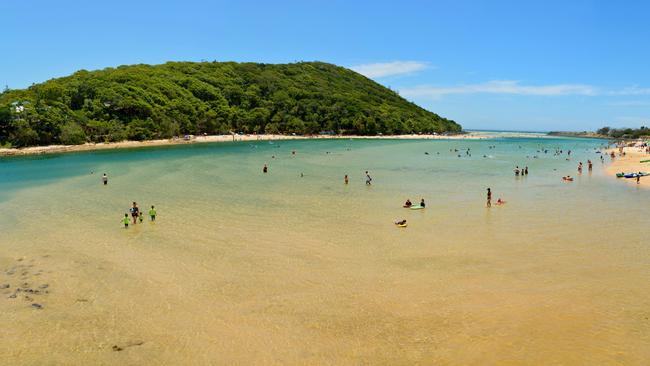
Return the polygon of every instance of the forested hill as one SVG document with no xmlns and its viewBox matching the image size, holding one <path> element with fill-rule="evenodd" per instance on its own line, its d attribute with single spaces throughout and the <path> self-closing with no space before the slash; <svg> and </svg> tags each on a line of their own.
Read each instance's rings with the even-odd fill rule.
<svg viewBox="0 0 650 366">
<path fill-rule="evenodd" d="M 324 131 L 360 135 L 444 132 L 459 132 L 462 128 L 453 121 L 441 117 L 407 101 L 391 90 L 349 69 L 321 62 L 304 62 L 292 64 L 273 64 L 218 62 L 171 62 L 161 65 L 133 65 L 94 71 L 79 71 L 70 76 L 51 80 L 22 90 L 5 90 L 0 96 L 0 145 L 20 146 L 130 140 L 165 138 L 186 134 L 225 134 L 230 132 L 315 134 Z"/>
</svg>

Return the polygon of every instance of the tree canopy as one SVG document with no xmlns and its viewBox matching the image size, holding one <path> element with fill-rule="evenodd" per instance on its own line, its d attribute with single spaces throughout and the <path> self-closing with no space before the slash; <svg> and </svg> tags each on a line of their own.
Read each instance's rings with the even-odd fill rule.
<svg viewBox="0 0 650 366">
<path fill-rule="evenodd" d="M 0 94 L 0 144 L 19 146 L 131 140 L 146 140 L 188 134 L 223 134 L 232 132 L 317 134 L 325 130 L 334 133 L 368 135 L 385 134 L 461 132 L 461 126 L 411 103 L 389 89 L 349 69 L 321 62 L 303 62 L 291 64 L 274 64 L 219 62 L 170 62 L 162 65 L 132 65 L 93 71 L 80 70 L 70 76 L 50 80 L 22 90 L 6 90 Z"/>
<path fill-rule="evenodd" d="M 607 136 L 611 138 L 633 138 L 633 139 L 650 136 L 650 128 L 642 126 L 636 129 L 630 128 L 621 128 L 617 129 L 608 127 L 602 127 L 595 132 L 600 135 Z"/>
</svg>

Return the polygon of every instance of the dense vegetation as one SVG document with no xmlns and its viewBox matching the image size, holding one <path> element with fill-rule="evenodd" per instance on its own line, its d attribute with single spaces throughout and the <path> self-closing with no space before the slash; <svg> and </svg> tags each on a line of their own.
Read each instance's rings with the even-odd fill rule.
<svg viewBox="0 0 650 366">
<path fill-rule="evenodd" d="M 307 62 L 277 65 L 252 63 L 186 62 L 172 62 L 161 65 L 143 65 L 123 66 L 96 71 L 79 71 L 70 76 L 51 80 L 22 90 L 5 90 L 0 96 L 0 144 L 18 146 L 112 141 L 157 139 L 187 134 L 224 134 L 234 132 L 316 134 L 326 130 L 334 133 L 372 135 L 382 133 L 386 134 L 446 132 L 461 132 L 459 125 L 410 103 L 391 90 L 348 69 L 320 62 Z"/>
<path fill-rule="evenodd" d="M 604 127 L 596 131 L 597 134 L 605 136 L 612 138 L 628 138 L 635 139 L 650 136 L 650 129 L 644 126 L 637 129 L 627 128 L 615 129 L 608 127 Z"/>
</svg>

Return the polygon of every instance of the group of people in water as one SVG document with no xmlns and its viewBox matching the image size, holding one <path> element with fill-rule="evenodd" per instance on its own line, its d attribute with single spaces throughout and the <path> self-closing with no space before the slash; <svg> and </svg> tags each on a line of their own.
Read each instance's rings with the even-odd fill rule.
<svg viewBox="0 0 650 366">
<path fill-rule="evenodd" d="M 144 218 L 144 213 L 140 209 L 135 201 L 133 201 L 131 209 L 130 207 L 129 212 L 124 214 L 124 217 L 121 222 L 123 223 L 125 228 L 128 228 L 131 222 L 134 226 L 138 221 L 143 224 Z M 148 212 L 151 223 L 156 220 L 156 210 L 154 205 L 152 205 Z M 130 213 L 132 219 L 129 219 L 129 213 Z"/>
</svg>

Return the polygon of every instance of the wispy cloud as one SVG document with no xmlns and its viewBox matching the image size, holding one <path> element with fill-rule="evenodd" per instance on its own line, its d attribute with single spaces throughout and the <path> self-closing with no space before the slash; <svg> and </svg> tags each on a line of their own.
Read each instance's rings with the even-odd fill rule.
<svg viewBox="0 0 650 366">
<path fill-rule="evenodd" d="M 643 88 L 636 86 L 631 86 L 633 87 L 628 87 L 618 90 L 609 91 L 607 94 L 610 95 L 650 95 L 650 88 Z"/>
<path fill-rule="evenodd" d="M 399 91 L 401 95 L 408 97 L 421 97 L 438 98 L 445 95 L 454 94 L 502 94 L 525 95 L 550 96 L 571 95 L 582 95 L 591 96 L 599 94 L 598 88 L 589 85 L 577 84 L 532 85 L 523 85 L 519 81 L 505 80 L 495 80 L 489 82 L 446 87 L 424 85 L 420 86 L 400 88 Z"/>
<path fill-rule="evenodd" d="M 428 63 L 415 61 L 392 61 L 394 62 L 380 63 L 373 63 L 358 65 L 350 67 L 353 70 L 369 78 L 378 78 L 397 75 L 402 75 L 414 73 L 431 67 Z"/>
<path fill-rule="evenodd" d="M 650 100 L 624 100 L 622 101 L 617 101 L 608 103 L 606 104 L 610 106 L 621 107 L 645 107 L 650 106 Z"/>
</svg>

